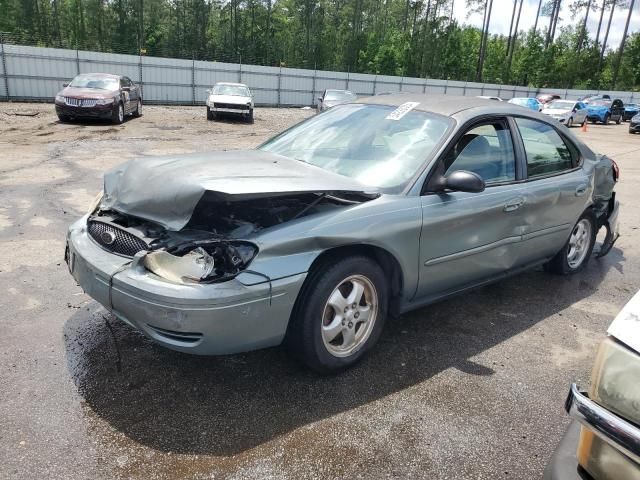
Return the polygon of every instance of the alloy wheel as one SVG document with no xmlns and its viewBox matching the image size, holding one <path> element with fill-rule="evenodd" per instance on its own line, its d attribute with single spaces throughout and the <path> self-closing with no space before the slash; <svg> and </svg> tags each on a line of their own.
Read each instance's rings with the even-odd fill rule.
<svg viewBox="0 0 640 480">
<path fill-rule="evenodd" d="M 567 262 L 570 268 L 575 269 L 579 267 L 585 259 L 590 247 L 592 224 L 588 219 L 582 219 L 575 226 L 569 239 L 569 247 L 567 251 Z"/>
<path fill-rule="evenodd" d="M 118 119 L 120 123 L 122 123 L 124 119 L 124 110 L 122 105 L 120 104 L 118 108 Z"/>
<path fill-rule="evenodd" d="M 326 302 L 322 318 L 321 332 L 323 342 L 328 352 L 336 357 L 348 357 L 360 349 L 366 342 L 371 334 L 378 314 L 379 306 L 378 295 L 374 284 L 366 277 L 362 275 L 352 275 L 339 283 L 334 289 Z"/>
</svg>

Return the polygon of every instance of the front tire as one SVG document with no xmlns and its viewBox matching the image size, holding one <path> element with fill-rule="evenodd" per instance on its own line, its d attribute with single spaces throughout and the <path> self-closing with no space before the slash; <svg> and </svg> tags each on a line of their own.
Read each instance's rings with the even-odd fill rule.
<svg viewBox="0 0 640 480">
<path fill-rule="evenodd" d="M 115 124 L 122 124 L 124 121 L 124 107 L 122 103 L 118 103 L 112 114 L 112 122 Z"/>
<path fill-rule="evenodd" d="M 602 123 L 605 125 L 608 125 L 610 120 L 610 115 L 608 114 L 606 114 L 604 118 Z"/>
<path fill-rule="evenodd" d="M 136 109 L 134 113 L 134 117 L 138 118 L 142 116 L 142 100 L 139 98 L 137 101 Z"/>
<path fill-rule="evenodd" d="M 568 240 L 563 247 L 552 260 L 545 264 L 545 270 L 561 275 L 574 274 L 584 269 L 592 253 L 594 247 L 596 236 L 596 219 L 594 214 L 589 210 L 582 214 L 575 225 Z"/>
<path fill-rule="evenodd" d="M 620 125 L 622 120 L 621 116 L 618 116 L 616 120 L 616 124 L 619 125 Z"/>
<path fill-rule="evenodd" d="M 206 111 L 206 116 L 207 120 L 211 121 L 215 119 L 215 113 L 212 111 L 211 110 L 209 106 L 207 106 Z"/>
<path fill-rule="evenodd" d="M 252 109 L 251 108 L 248 117 L 248 123 L 253 124 L 254 122 L 254 110 Z"/>
<path fill-rule="evenodd" d="M 355 365 L 377 341 L 382 331 L 388 307 L 388 286 L 384 272 L 378 264 L 368 257 L 358 255 L 324 263 L 315 269 L 307 279 L 296 303 L 286 336 L 285 343 L 290 352 L 310 368 L 322 374 L 337 372 Z"/>
<path fill-rule="evenodd" d="M 567 121 L 567 128 L 571 128 L 573 125 L 573 119 L 571 116 Z"/>
<path fill-rule="evenodd" d="M 65 115 L 60 114 L 56 115 L 58 116 L 60 122 L 65 123 L 70 121 L 70 117 L 69 117 Z"/>
</svg>

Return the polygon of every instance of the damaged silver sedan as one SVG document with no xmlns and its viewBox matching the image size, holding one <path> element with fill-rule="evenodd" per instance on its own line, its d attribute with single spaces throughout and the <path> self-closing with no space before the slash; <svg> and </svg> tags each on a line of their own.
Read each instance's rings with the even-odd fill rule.
<svg viewBox="0 0 640 480">
<path fill-rule="evenodd" d="M 166 347 L 185 352 L 208 355 L 227 354 L 283 344 L 310 367 L 323 373 L 352 366 L 377 342 L 387 318 L 538 265 L 559 274 L 580 272 L 592 255 L 598 230 L 604 228 L 607 235 L 597 254 L 605 255 L 615 242 L 618 206 L 613 189 L 618 175 L 616 165 L 607 157 L 595 154 L 562 126 L 542 115 L 507 104 L 454 96 L 386 95 L 340 106 L 300 123 L 251 151 L 216 152 L 136 159 L 107 172 L 103 190 L 88 213 L 69 228 L 66 257 L 70 271 L 82 288 L 115 316 Z"/>
</svg>

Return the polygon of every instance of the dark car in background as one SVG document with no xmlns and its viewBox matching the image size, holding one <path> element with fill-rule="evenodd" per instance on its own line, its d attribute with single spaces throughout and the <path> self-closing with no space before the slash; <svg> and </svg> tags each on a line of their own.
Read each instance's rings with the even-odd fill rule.
<svg viewBox="0 0 640 480">
<path fill-rule="evenodd" d="M 619 125 L 623 118 L 625 112 L 622 100 L 618 99 L 611 100 L 602 98 L 604 99 L 592 100 L 587 107 L 587 118 L 592 123 L 600 122 L 606 125 L 611 121 L 615 121 Z"/>
<path fill-rule="evenodd" d="M 125 76 L 100 73 L 88 73 L 78 75 L 55 96 L 55 106 L 58 117 L 62 122 L 84 118 L 109 119 L 114 123 L 119 124 L 123 123 L 126 115 L 132 114 L 137 117 L 142 116 L 142 95 L 139 86 Z"/>
<path fill-rule="evenodd" d="M 629 129 L 629 133 L 633 134 L 639 132 L 640 132 L 640 113 L 636 115 L 630 120 Z"/>
<path fill-rule="evenodd" d="M 357 99 L 357 97 L 353 92 L 346 90 L 327 89 L 323 92 L 322 96 L 318 97 L 318 101 L 317 108 L 318 112 L 322 112 L 328 109 L 337 105 L 351 102 Z"/>
<path fill-rule="evenodd" d="M 635 103 L 626 103 L 624 109 L 623 121 L 628 121 L 630 120 L 639 113 L 640 113 L 640 105 L 639 105 Z"/>
</svg>

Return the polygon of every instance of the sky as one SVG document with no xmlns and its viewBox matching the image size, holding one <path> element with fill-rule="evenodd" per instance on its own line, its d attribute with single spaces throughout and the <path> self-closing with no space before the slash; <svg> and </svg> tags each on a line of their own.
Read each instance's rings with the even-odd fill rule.
<svg viewBox="0 0 640 480">
<path fill-rule="evenodd" d="M 513 0 L 494 0 L 490 28 L 490 32 L 508 35 L 513 5 Z M 608 48 L 618 48 L 623 34 L 628 8 L 616 8 L 607 44 Z M 524 0 L 520 22 L 519 31 L 527 30 L 533 27 L 535 20 L 539 0 Z M 481 27 L 483 18 L 479 13 L 467 17 L 466 0 L 455 0 L 454 9 L 454 16 L 459 22 Z M 582 15 L 578 18 L 573 19 L 569 7 L 571 0 L 563 0 L 559 23 L 558 27 L 581 22 Z M 640 30 L 640 1 L 636 1 L 629 28 L 629 34 Z M 590 13 L 587 28 L 592 38 L 595 38 L 600 11 Z M 609 16 L 609 10 L 606 10 L 603 22 L 602 32 L 600 38 L 602 42 Z M 540 17 L 538 28 L 548 26 L 550 17 Z M 601 5 L 601 0 L 593 0 L 596 4 Z"/>
</svg>

